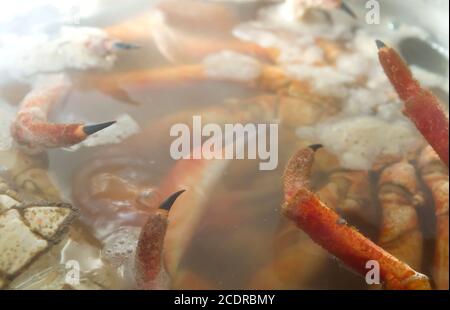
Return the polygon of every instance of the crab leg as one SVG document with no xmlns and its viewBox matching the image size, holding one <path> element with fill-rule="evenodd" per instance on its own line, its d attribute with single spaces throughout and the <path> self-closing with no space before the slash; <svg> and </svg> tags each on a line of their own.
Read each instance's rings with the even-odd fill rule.
<svg viewBox="0 0 450 310">
<path fill-rule="evenodd" d="M 176 200 L 184 191 L 184 189 L 173 194 L 162 203 L 157 210 L 154 211 L 150 214 L 146 223 L 142 229 L 139 239 L 136 252 L 136 279 L 138 287 L 146 289 L 154 289 L 163 288 L 164 284 L 164 276 L 165 271 L 161 268 L 163 245 L 167 227 L 169 211 Z"/>
<path fill-rule="evenodd" d="M 262 89 L 266 91 L 275 92 L 285 96 L 291 96 L 295 97 L 302 93 L 304 97 L 309 95 L 308 99 L 315 97 L 323 102 L 329 102 L 331 98 L 313 94 L 312 88 L 308 81 L 294 81 L 286 76 L 281 68 L 275 66 L 262 64 L 260 75 L 252 79 L 242 79 L 238 77 L 223 75 L 218 75 L 210 74 L 207 67 L 203 64 L 187 64 L 185 65 L 169 66 L 160 68 L 140 70 L 122 73 L 108 74 L 91 74 L 88 76 L 82 76 L 80 82 L 83 86 L 98 89 L 107 94 L 124 100 L 123 95 L 130 91 L 143 91 L 165 87 L 169 88 L 186 83 L 190 83 L 212 81 L 235 83 L 245 87 Z"/>
<path fill-rule="evenodd" d="M 316 146 L 303 149 L 293 156 L 287 166 L 284 177 L 285 189 L 285 203 L 283 207 L 283 213 L 292 220 L 316 242 L 331 253 L 340 259 L 351 268 L 363 275 L 367 273 L 366 264 L 371 260 L 377 261 L 380 267 L 380 277 L 388 289 L 430 289 L 430 285 L 427 277 L 419 273 L 384 250 L 365 237 L 355 229 L 346 225 L 339 215 L 320 201 L 317 195 L 310 191 L 309 179 L 313 162 Z"/>
<path fill-rule="evenodd" d="M 444 290 L 449 290 L 449 179 L 448 170 L 439 159 L 438 155 L 434 152 L 432 148 L 428 146 L 422 152 L 419 158 L 419 165 L 422 178 L 431 192 L 435 203 L 436 229 L 436 239 L 434 263 L 434 279 L 437 289 Z"/>
<path fill-rule="evenodd" d="M 259 62 L 260 74 L 251 79 L 243 79 L 235 75 L 229 75 L 211 74 L 208 64 L 202 63 L 183 64 L 163 67 L 108 74 L 91 74 L 82 76 L 81 81 L 84 85 L 97 87 L 107 93 L 124 93 L 121 89 L 144 90 L 157 87 L 172 87 L 177 84 L 212 80 L 238 83 L 263 89 L 272 92 L 287 91 L 291 88 L 299 93 L 302 92 L 312 93 L 312 86 L 306 81 L 294 80 L 287 76 L 283 68 L 269 63 Z M 335 42 L 324 39 L 317 39 L 316 44 L 323 50 L 327 64 L 332 65 L 343 51 L 345 47 Z M 238 71 L 241 68 L 235 66 L 234 61 L 228 66 Z M 258 66 L 258 62 L 254 59 L 251 66 Z M 224 49 L 230 50 L 230 46 L 224 46 Z M 316 65 L 322 65 L 322 63 Z"/>
<path fill-rule="evenodd" d="M 217 39 L 217 35 L 196 35 L 178 30 L 170 26 L 166 20 L 172 18 L 176 20 L 184 22 L 182 17 L 177 13 L 156 9 L 118 25 L 107 28 L 106 32 L 112 36 L 126 41 L 139 42 L 146 42 L 153 37 L 155 43 L 161 53 L 171 62 L 189 62 L 202 60 L 205 56 L 225 50 L 231 50 L 236 52 L 253 56 L 263 61 L 269 62 L 273 62 L 273 51 L 262 47 L 254 43 L 244 42 L 230 36 L 223 36 Z M 207 16 L 208 20 L 212 17 Z M 204 28 L 209 28 L 209 25 Z"/>
<path fill-rule="evenodd" d="M 177 1 L 172 0 L 168 1 L 166 0 L 156 4 L 154 9 L 150 9 L 146 12 L 139 14 L 124 21 L 118 24 L 110 26 L 106 30 L 111 36 L 122 39 L 126 41 L 147 41 L 151 34 L 152 28 L 152 14 L 155 10 L 160 10 L 166 15 L 170 22 L 181 28 L 187 28 L 202 31 L 229 32 L 238 21 L 233 12 L 223 5 L 217 3 L 203 2 L 188 0 Z"/>
<path fill-rule="evenodd" d="M 424 89 L 414 77 L 406 64 L 395 50 L 387 46 L 382 41 L 376 41 L 379 51 L 379 60 L 385 72 L 398 94 L 405 104 L 404 114 L 413 121 L 417 128 L 436 152 L 445 164 L 449 167 L 449 121 L 447 113 L 444 111 L 443 106 L 439 99 L 428 90 Z"/>
<path fill-rule="evenodd" d="M 309 10 L 314 9 L 321 9 L 325 10 L 340 9 L 342 10 L 353 18 L 357 18 L 356 14 L 353 11 L 346 3 L 340 0 L 286 0 L 286 5 L 294 12 L 297 17 L 303 17 Z"/>
<path fill-rule="evenodd" d="M 55 104 L 63 100 L 67 96 L 71 89 L 71 84 L 64 76 L 54 76 L 46 79 L 46 85 L 38 84 L 24 99 L 16 118 L 11 128 L 11 132 L 16 141 L 19 145 L 24 146 L 32 152 L 38 152 L 48 148 L 54 148 L 70 146 L 85 140 L 88 136 L 113 124 L 113 122 L 89 126 L 81 124 L 53 124 L 48 122 L 47 118 L 50 108 Z"/>
<path fill-rule="evenodd" d="M 257 288 L 269 288 L 275 285 L 279 288 L 282 284 L 288 288 L 292 288 L 301 285 L 306 285 L 324 266 L 328 258 L 327 253 L 316 244 L 308 237 L 305 235 L 302 239 L 293 244 L 283 249 L 277 256 L 274 261 L 260 270 L 252 281 L 251 286 Z M 364 171 L 357 171 L 337 170 L 330 173 L 327 184 L 316 193 L 330 208 L 355 220 L 363 220 L 366 224 L 370 218 L 374 218 L 370 205 L 369 180 L 368 173 Z M 284 235 L 293 234 L 298 237 L 298 229 L 292 225 L 288 231 L 284 231 Z M 294 266 L 300 268 L 297 272 L 293 272 Z M 289 273 L 284 271 L 289 269 Z"/>
<path fill-rule="evenodd" d="M 324 263 L 327 253 L 304 233 L 299 231 L 293 224 L 288 223 L 283 230 L 278 233 L 276 239 L 274 240 L 276 255 L 271 261 L 258 270 L 249 283 L 249 289 L 265 290 L 269 290 L 274 288 L 285 289 L 308 288 L 310 282 L 324 266 Z M 295 241 L 287 245 L 284 239 L 291 241 L 294 239 Z"/>
<path fill-rule="evenodd" d="M 305 236 L 299 241 L 283 250 L 271 264 L 260 271 L 255 281 L 259 287 L 266 288 L 270 287 L 270 283 L 280 286 L 281 278 L 285 281 L 284 285 L 288 285 L 294 283 L 304 285 L 325 266 L 328 256 L 324 249 L 317 250 L 318 245 Z M 329 206 L 341 214 L 366 221 L 367 218 L 372 218 L 373 211 L 366 207 L 370 205 L 370 197 L 368 180 L 368 173 L 363 171 L 348 171 L 339 170 L 331 172 L 328 183 L 317 192 L 317 196 Z M 291 271 L 286 274 L 283 270 L 285 266 L 294 266 L 296 265 L 302 268 L 297 273 L 293 273 L 292 268 L 286 268 Z M 291 228 L 297 230 L 298 235 L 298 230 L 295 226 Z M 273 272 L 277 271 L 278 276 Z"/>
<path fill-rule="evenodd" d="M 370 200 L 369 183 L 369 174 L 365 171 L 336 170 L 331 173 L 327 184 L 316 193 L 325 204 L 339 213 L 352 218 L 364 221 L 366 223 L 370 222 L 370 219 L 374 217 L 372 208 L 370 208 L 371 204 Z"/>
<path fill-rule="evenodd" d="M 379 189 L 378 196 L 382 210 L 382 224 L 379 242 L 380 246 L 399 259 L 410 265 L 413 269 L 420 269 L 422 261 L 423 239 L 416 210 L 417 206 L 423 205 L 424 200 L 423 196 L 418 187 L 418 181 L 416 176 L 416 172 L 413 166 L 407 162 L 399 162 L 385 168 L 381 174 L 379 181 Z"/>
<path fill-rule="evenodd" d="M 49 47 L 41 54 L 46 57 L 59 57 L 54 67 L 47 64 L 42 65 L 38 58 L 31 61 L 29 76 L 33 78 L 34 83 L 31 91 L 23 100 L 16 118 L 11 127 L 12 135 L 19 144 L 32 153 L 37 153 L 49 148 L 64 147 L 79 143 L 91 135 L 113 124 L 112 122 L 88 126 L 81 124 L 52 124 L 48 122 L 48 115 L 53 105 L 65 99 L 73 87 L 72 83 L 65 74 L 58 74 L 54 72 L 62 72 L 67 68 L 82 70 L 93 68 L 110 69 L 116 60 L 116 51 L 134 49 L 136 46 L 108 37 L 103 31 L 93 28 L 79 28 L 81 29 L 62 32 L 60 36 L 48 42 Z M 22 55 L 25 60 L 30 55 Z"/>
</svg>

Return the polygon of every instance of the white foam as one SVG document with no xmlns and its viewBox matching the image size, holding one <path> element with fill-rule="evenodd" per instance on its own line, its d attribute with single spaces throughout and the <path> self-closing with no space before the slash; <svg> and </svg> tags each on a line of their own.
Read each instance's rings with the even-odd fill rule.
<svg viewBox="0 0 450 310">
<path fill-rule="evenodd" d="M 84 27 L 62 27 L 57 36 L 50 36 L 42 33 L 31 36 L 23 36 L 12 34 L 3 34 L 0 40 L 0 70 L 8 73 L 11 78 L 23 81 L 27 81 L 37 74 L 54 73 L 58 73 L 68 68 L 83 70 L 91 68 L 98 68 L 107 69 L 111 68 L 116 59 L 116 55 L 108 50 L 107 40 L 109 40 L 107 34 L 102 30 L 96 28 Z"/>
<path fill-rule="evenodd" d="M 295 4 L 295 0 L 289 3 L 276 4 L 261 9 L 256 20 L 241 24 L 234 29 L 233 34 L 242 40 L 254 42 L 263 46 L 277 49 L 280 53 L 277 61 L 287 76 L 295 80 L 308 81 L 316 93 L 336 98 L 336 104 L 341 106 L 341 112 L 332 118 L 310 127 L 297 128 L 299 137 L 322 144 L 339 158 L 343 167 L 351 169 L 370 169 L 378 155 L 400 155 L 414 147 L 423 139 L 412 124 L 402 113 L 403 105 L 397 97 L 378 60 L 374 39 L 378 38 L 395 47 L 404 37 L 414 37 L 426 39 L 427 35 L 423 30 L 416 27 L 403 25 L 395 30 L 382 32 L 379 28 L 355 28 L 354 21 L 348 18 L 342 20 L 336 11 L 329 11 L 335 22 L 329 23 L 319 17 L 315 20 L 303 20 L 293 15 L 292 9 L 287 11 L 288 6 Z M 345 47 L 339 51 L 335 64 L 326 61 L 324 52 L 317 43 L 318 38 L 343 42 Z M 448 91 L 448 79 L 442 79 L 428 72 L 412 68 L 418 79 L 427 87 L 440 87 Z"/>
<path fill-rule="evenodd" d="M 214 78 L 226 79 L 242 81 L 251 81 L 259 77 L 261 73 L 261 65 L 258 61 L 251 57 L 234 52 L 226 50 L 206 57 L 203 61 L 206 73 L 209 77 Z"/>
<path fill-rule="evenodd" d="M 135 255 L 141 229 L 137 227 L 129 227 L 125 226 L 113 232 L 104 239 L 101 254 L 102 259 L 110 264 L 113 268 L 117 269 L 123 279 L 132 285 L 135 285 Z"/>
<path fill-rule="evenodd" d="M 404 154 L 412 145 L 416 145 L 419 141 L 417 132 L 413 125 L 405 120 L 387 121 L 375 116 L 353 116 L 325 122 L 313 127 L 304 127 L 298 129 L 298 135 L 310 141 L 315 141 L 324 145 L 327 150 L 339 156 L 340 162 L 343 168 L 366 170 L 371 169 L 373 163 L 379 155 L 395 155 Z"/>
</svg>

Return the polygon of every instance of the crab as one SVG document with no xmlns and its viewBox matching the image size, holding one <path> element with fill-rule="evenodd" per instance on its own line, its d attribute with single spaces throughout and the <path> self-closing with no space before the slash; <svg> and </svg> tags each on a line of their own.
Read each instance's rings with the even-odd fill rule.
<svg viewBox="0 0 450 310">
<path fill-rule="evenodd" d="M 436 206 L 437 236 L 433 275 L 437 289 L 448 289 L 448 128 L 449 120 L 438 98 L 427 90 L 423 89 L 413 77 L 407 66 L 396 52 L 377 40 L 381 64 L 400 97 L 405 103 L 405 113 L 414 123 L 430 144 L 422 150 L 418 156 L 416 168 L 405 160 L 385 167 L 379 178 L 379 192 L 378 197 L 384 212 L 379 240 L 380 248 L 342 220 L 336 210 L 340 204 L 339 200 L 325 200 L 329 195 L 320 193 L 314 194 L 311 190 L 310 177 L 315 151 L 320 147 L 314 146 L 300 150 L 291 159 L 287 166 L 284 176 L 285 203 L 283 207 L 283 213 L 310 236 L 315 242 L 340 259 L 348 266 L 365 276 L 367 262 L 374 260 L 380 264 L 380 275 L 386 287 L 392 289 L 430 289 L 431 285 L 428 278 L 412 269 L 410 265 L 419 267 L 421 263 L 422 239 L 418 224 L 418 218 L 415 208 L 423 204 L 415 169 L 420 170 L 419 174 L 431 193 Z"/>
<path fill-rule="evenodd" d="M 36 154 L 41 153 L 48 149 L 65 147 L 80 143 L 89 136 L 114 124 L 116 122 L 107 122 L 93 125 L 75 124 L 53 124 L 48 121 L 48 115 L 55 105 L 66 99 L 73 87 L 73 83 L 67 73 L 63 73 L 63 70 L 73 69 L 77 70 L 100 69 L 111 69 L 117 57 L 116 52 L 120 50 L 128 50 L 137 47 L 113 38 L 103 31 L 95 28 L 77 28 L 65 27 L 56 38 L 52 38 L 41 47 L 38 42 L 34 48 L 40 51 L 31 57 L 28 50 L 16 56 L 18 63 L 24 63 L 26 67 L 20 70 L 17 78 L 31 84 L 31 90 L 22 101 L 15 120 L 11 126 L 11 133 L 17 144 L 30 154 Z M 53 59 L 54 64 L 43 62 L 42 59 Z"/>
<path fill-rule="evenodd" d="M 339 116 L 343 108 L 342 98 L 332 93 L 318 92 L 312 77 L 297 77 L 288 71 L 296 64 L 317 73 L 328 72 L 339 65 L 338 60 L 351 49 L 344 41 L 317 36 L 306 39 L 314 42 L 311 55 L 319 48 L 321 57 L 308 59 L 306 54 L 288 63 L 282 50 L 254 42 L 229 36 L 218 39 L 213 35 L 217 30 L 230 29 L 235 22 L 232 14 L 225 14 L 220 4 L 203 4 L 195 27 L 204 28 L 206 20 L 216 19 L 215 26 L 199 35 L 188 34 L 175 25 L 190 24 L 191 17 L 163 4 L 135 19 L 107 28 L 105 32 L 123 41 L 132 41 L 145 45 L 152 34 L 157 50 L 171 63 L 162 68 L 144 68 L 136 71 L 80 74 L 78 82 L 101 90 L 124 101 L 133 102 L 124 89 L 142 91 L 171 90 L 184 84 L 198 85 L 212 81 L 223 84 L 234 84 L 247 90 L 264 91 L 264 95 L 248 98 L 239 98 L 205 108 L 184 111 L 159 118 L 149 125 L 141 135 L 128 139 L 117 146 L 111 146 L 98 150 L 75 174 L 72 191 L 74 205 L 80 209 L 81 219 L 100 240 L 117 230 L 130 226 L 141 228 L 135 250 L 134 277 L 136 287 L 144 289 L 215 287 L 209 280 L 182 263 L 199 229 L 211 232 L 252 220 L 253 213 L 231 208 L 246 199 L 251 205 L 277 195 L 276 171 L 265 178 L 255 178 L 249 167 L 237 164 L 230 160 L 181 160 L 175 163 L 164 159 L 170 142 L 165 137 L 172 125 L 190 119 L 193 113 L 202 116 L 205 121 L 220 124 L 232 123 L 275 122 L 281 126 L 283 148 L 280 162 L 288 162 L 284 177 L 284 197 L 283 214 L 305 232 L 300 235 L 292 223 L 283 223 L 276 242 L 280 250 L 274 261 L 264 266 L 251 277 L 246 287 L 267 288 L 280 287 L 288 281 L 305 283 L 322 269 L 329 253 L 354 270 L 365 275 L 367 262 L 374 260 L 380 264 L 382 282 L 387 289 L 428 289 L 432 287 L 429 277 L 420 272 L 423 242 L 418 211 L 425 204 L 424 191 L 430 190 L 436 205 L 437 232 L 433 282 L 437 289 L 448 287 L 448 219 L 448 171 L 430 148 L 420 144 L 418 151 L 408 156 L 381 158 L 372 170 L 351 170 L 340 167 L 336 154 L 312 141 L 296 136 L 296 129 Z M 380 44 L 380 59 L 400 98 L 406 101 L 406 115 L 417 118 L 416 104 L 433 102 L 431 114 L 441 125 L 428 132 L 422 118 L 416 121 L 417 127 L 445 162 L 446 157 L 443 139 L 435 139 L 436 135 L 445 137 L 445 123 L 448 137 L 448 121 L 434 96 L 420 88 L 392 50 Z M 87 134 L 82 125 L 69 126 L 71 134 L 60 139 L 61 130 L 53 132 L 36 131 L 35 135 L 15 134 L 16 140 L 41 151 L 51 147 L 67 146 L 79 142 Z M 217 199 L 214 195 L 224 177 L 230 174 L 248 181 L 255 189 L 234 195 L 227 191 Z M 379 204 L 382 215 L 380 232 L 373 242 L 351 226 L 360 221 L 367 223 L 373 219 L 373 204 Z M 42 89 L 49 100 L 41 100 L 44 110 L 64 94 L 49 87 Z M 343 84 L 364 85 L 368 77 L 358 72 Z M 288 38 L 298 38 L 298 33 L 275 27 L 275 33 Z M 326 175 L 326 184 L 316 184 L 310 179 L 311 174 Z M 222 214 L 219 220 L 206 216 L 212 209 Z M 230 73 L 241 68 L 247 69 L 241 77 Z M 27 108 L 32 99 L 23 104 L 26 116 L 32 109 Z M 331 8 L 338 8 L 343 2 L 333 1 Z M 317 1 L 313 6 L 323 7 L 325 1 Z M 302 149 L 289 160 L 291 154 L 298 148 Z M 313 167 L 313 157 L 317 151 L 317 162 Z M 94 131 L 110 124 L 94 127 Z M 308 2 L 290 1 L 302 5 Z M 148 162 L 158 162 L 158 168 Z M 318 188 L 317 194 L 313 193 L 312 187 Z M 220 150 L 210 150 L 212 155 Z M 396 72 L 403 72 L 399 79 Z"/>
<path fill-rule="evenodd" d="M 274 94 L 246 100 L 235 100 L 222 105 L 168 116 L 155 122 L 144 133 L 148 140 L 144 147 L 139 137 L 126 141 L 124 149 L 114 148 L 100 152 L 95 157 L 95 164 L 84 167 L 75 179 L 74 188 L 76 204 L 87 214 L 86 221 L 92 225 L 102 223 L 102 212 L 90 213 L 93 205 L 113 198 L 112 193 L 121 186 L 121 201 L 128 201 L 121 212 L 132 214 L 154 213 L 161 199 L 181 190 L 187 190 L 173 205 L 169 214 L 167 231 L 164 238 L 162 262 L 153 258 L 151 264 L 143 260 L 137 264 L 147 270 L 160 270 L 163 265 L 172 282 L 171 288 L 180 284 L 178 277 L 189 275 L 191 283 L 204 282 L 183 267 L 181 262 L 194 238 L 195 232 L 207 210 L 208 200 L 202 193 L 210 193 L 220 182 L 220 176 L 231 166 L 229 161 L 185 160 L 159 168 L 167 172 L 160 183 L 153 181 L 141 187 L 121 174 L 116 164 L 125 163 L 133 152 L 133 160 L 142 161 L 150 154 L 153 161 L 159 162 L 159 150 L 168 148 L 168 141 L 162 137 L 172 124 L 185 121 L 193 114 L 201 115 L 206 121 L 221 124 L 237 121 L 241 123 L 259 121 L 280 123 L 286 136 L 286 152 L 308 142 L 295 140 L 292 135 L 292 128 L 315 123 L 340 114 L 341 105 L 337 97 L 317 94 L 312 84 L 307 79 L 295 78 L 287 74 L 279 62 L 280 52 L 271 47 L 253 46 L 250 50 L 247 43 L 218 43 L 207 36 L 195 37 L 180 34 L 179 46 L 170 45 L 158 46 L 167 59 L 176 64 L 161 68 L 148 69 L 111 75 L 90 75 L 87 83 L 112 94 L 121 94 L 123 90 L 152 91 L 158 89 L 171 89 L 177 85 L 203 83 L 211 80 L 228 83 L 233 83 Z M 317 236 L 301 223 L 291 201 L 296 191 L 302 188 L 308 177 L 306 172 L 298 171 L 297 165 L 307 157 L 300 154 L 312 152 L 316 147 L 308 148 L 297 155 L 289 162 L 285 175 L 287 194 L 283 213 L 303 229 L 311 238 L 303 236 L 298 244 L 284 249 L 274 262 L 265 267 L 250 280 L 250 287 L 270 288 L 281 283 L 278 276 L 289 277 L 298 282 L 313 276 L 323 267 L 328 255 L 319 249 L 315 242 L 360 273 L 366 272 L 365 263 L 371 259 L 380 261 L 382 281 L 387 289 L 427 289 L 431 287 L 428 277 L 416 271 L 421 269 L 423 238 L 419 222 L 419 210 L 425 203 L 424 190 L 435 191 L 438 214 L 442 218 L 437 239 L 445 238 L 445 201 L 441 192 L 445 190 L 445 169 L 435 167 L 437 157 L 431 156 L 419 166 L 430 168 L 424 170 L 411 162 L 425 156 L 429 149 L 420 144 L 409 156 L 381 158 L 371 171 L 359 171 L 340 168 L 334 156 L 324 148 L 320 153 L 318 173 L 325 166 L 328 182 L 318 191 L 318 197 L 330 207 L 330 212 L 321 205 L 312 210 L 306 222 L 320 231 L 320 222 L 322 214 L 331 227 Z M 223 59 L 229 58 L 255 69 L 255 74 L 243 79 L 226 73 L 211 72 L 210 63 L 218 64 L 208 57 L 201 63 L 194 62 L 225 47 L 231 52 L 222 53 Z M 367 222 L 374 218 L 373 204 L 380 205 L 382 215 L 380 232 L 375 243 L 349 227 L 344 217 L 349 217 L 349 222 Z M 348 51 L 342 43 L 324 38 L 315 38 L 315 42 L 324 52 L 323 60 L 314 64 L 317 68 L 336 65 L 337 58 Z M 434 284 L 436 288 L 445 288 L 445 248 L 442 241 L 437 242 Z M 302 270 L 294 271 L 305 243 L 318 254 L 303 262 Z M 114 221 L 118 225 L 130 224 L 147 227 L 142 233 L 150 241 L 150 226 L 145 225 L 141 216 L 132 216 L 126 223 Z M 428 185 L 428 190 L 420 185 L 422 180 L 435 173 L 439 175 L 440 192 L 436 192 L 437 185 Z M 286 236 L 296 231 L 291 224 L 280 231 Z M 372 175 L 376 175 L 375 204 L 373 200 Z M 163 20 L 157 25 L 167 31 L 172 30 Z M 232 199 L 215 208 L 227 208 L 233 203 Z M 343 232 L 341 247 L 339 236 L 334 237 L 335 229 Z M 93 192 L 96 183 L 103 184 L 101 192 Z M 416 168 L 426 172 L 420 176 L 420 181 L 416 176 Z M 193 63 L 178 65 L 177 62 L 186 61 L 185 56 Z M 203 41 L 198 49 L 189 43 Z M 136 39 L 133 31 L 122 33 Z M 150 201 L 142 203 L 142 197 L 150 197 Z M 249 60 L 248 56 L 256 57 L 259 61 Z M 128 29 L 137 29 L 128 23 Z M 162 235 L 155 232 L 159 241 Z M 150 19 L 138 19 L 140 23 Z M 310 159 L 304 162 L 312 165 Z M 231 221 L 241 221 L 232 217 Z M 391 73 L 390 79 L 396 79 Z M 86 184 L 86 178 L 92 183 Z"/>
</svg>

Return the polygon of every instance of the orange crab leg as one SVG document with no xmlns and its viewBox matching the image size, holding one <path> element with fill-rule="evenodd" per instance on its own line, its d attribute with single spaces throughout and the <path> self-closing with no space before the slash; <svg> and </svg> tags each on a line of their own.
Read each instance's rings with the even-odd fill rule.
<svg viewBox="0 0 450 310">
<path fill-rule="evenodd" d="M 416 208 L 424 203 L 424 199 L 419 187 L 415 169 L 409 162 L 403 161 L 386 167 L 381 174 L 379 181 L 379 189 L 378 196 L 382 210 L 382 224 L 379 242 L 381 246 L 396 257 L 405 262 L 415 269 L 420 268 L 422 263 L 423 237 L 419 226 L 419 220 Z"/>
<path fill-rule="evenodd" d="M 123 88 L 139 91 L 145 90 L 150 88 L 167 87 L 173 87 L 174 85 L 183 83 L 208 80 L 208 77 L 202 65 L 196 64 L 191 65 L 171 66 L 160 68 L 135 71 L 113 74 L 103 75 L 105 74 L 92 75 L 83 77 L 81 81 L 83 85 L 94 85 L 95 88 L 99 89 L 108 94 L 114 95 Z"/>
<path fill-rule="evenodd" d="M 51 107 L 56 103 L 64 99 L 70 91 L 72 86 L 67 80 L 58 77 L 48 85 L 38 87 L 31 91 L 24 99 L 16 118 L 11 128 L 11 132 L 17 143 L 32 152 L 38 152 L 48 148 L 54 148 L 71 146 L 85 140 L 88 136 L 115 123 L 112 122 L 90 126 L 86 126 L 82 124 L 52 124 L 47 121 L 47 116 Z"/>
<path fill-rule="evenodd" d="M 136 280 L 138 287 L 145 289 L 161 289 L 168 284 L 164 282 L 165 272 L 162 267 L 161 269 L 163 245 L 167 227 L 169 211 L 175 201 L 184 191 L 184 189 L 173 194 L 162 203 L 157 210 L 153 211 L 150 215 L 140 234 L 136 252 Z"/>
<path fill-rule="evenodd" d="M 353 18 L 357 18 L 356 14 L 353 11 L 346 3 L 340 0 L 286 0 L 286 2 L 290 7 L 295 12 L 297 16 L 302 17 L 308 10 L 313 9 L 321 9 L 325 10 L 340 9 L 342 10 Z"/>
<path fill-rule="evenodd" d="M 391 83 L 396 90 L 400 98 L 404 101 L 405 105 L 404 114 L 413 121 L 417 128 L 437 153 L 444 163 L 449 167 L 449 119 L 440 100 L 429 91 L 423 88 L 417 80 L 415 80 L 409 68 L 398 53 L 394 49 L 387 46 L 382 41 L 377 41 L 377 45 L 379 49 L 379 59 L 382 66 Z"/>
<path fill-rule="evenodd" d="M 437 289 L 444 290 L 449 290 L 449 179 L 448 170 L 445 166 L 439 159 L 438 155 L 428 145 L 422 152 L 419 158 L 419 164 L 421 176 L 427 186 L 431 192 L 435 205 L 436 227 L 436 240 L 433 273 L 434 281 Z"/>
<path fill-rule="evenodd" d="M 151 11 L 120 24 L 107 28 L 105 31 L 110 35 L 125 41 L 143 43 L 148 42 L 152 37 L 157 38 L 155 42 L 158 46 L 158 41 L 161 45 L 160 48 L 163 52 L 167 52 L 171 55 L 170 60 L 176 62 L 199 61 L 208 55 L 219 52 L 223 50 L 231 50 L 240 53 L 250 55 L 266 62 L 273 62 L 277 52 L 264 48 L 254 43 L 245 42 L 230 36 L 225 36 L 219 39 L 214 35 L 196 35 L 177 30 L 169 26 L 164 22 L 157 19 L 155 11 Z"/>
<path fill-rule="evenodd" d="M 310 191 L 309 180 L 316 146 L 299 151 L 289 162 L 284 176 L 285 188 L 285 203 L 283 207 L 283 213 L 289 218 L 295 222 L 297 226 L 306 232 L 313 240 L 354 270 L 363 275 L 367 274 L 366 264 L 370 261 L 377 261 L 380 267 L 380 277 L 388 289 L 430 289 L 428 277 L 417 272 L 375 244 L 353 228 L 346 225 L 337 213 L 323 204 L 315 194 Z"/>
</svg>

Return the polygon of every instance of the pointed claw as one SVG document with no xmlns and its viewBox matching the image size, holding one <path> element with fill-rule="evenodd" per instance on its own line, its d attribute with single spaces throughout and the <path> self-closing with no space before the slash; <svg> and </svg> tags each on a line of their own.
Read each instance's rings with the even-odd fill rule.
<svg viewBox="0 0 450 310">
<path fill-rule="evenodd" d="M 378 49 L 379 50 L 386 47 L 386 44 L 380 40 L 376 40 L 375 43 L 376 41 L 376 45 Z"/>
<path fill-rule="evenodd" d="M 170 211 L 171 207 L 172 207 L 176 200 L 185 190 L 181 190 L 177 192 L 168 197 L 159 207 L 159 209 Z"/>
<path fill-rule="evenodd" d="M 138 49 L 141 47 L 139 46 L 131 43 L 121 42 L 116 42 L 115 44 L 114 42 L 114 47 L 117 49 L 125 50 Z"/>
<path fill-rule="evenodd" d="M 350 7 L 349 5 L 344 2 L 342 2 L 340 8 L 342 10 L 351 16 L 352 18 L 357 19 L 357 15 L 354 12 Z"/>
<path fill-rule="evenodd" d="M 83 128 L 83 132 L 88 136 L 100 131 L 116 123 L 116 121 L 111 121 L 113 122 L 109 122 L 93 125 L 84 126 Z"/>
<path fill-rule="evenodd" d="M 313 144 L 315 145 L 310 145 L 309 148 L 313 150 L 315 152 L 320 149 L 324 147 L 323 146 L 322 144 Z"/>
</svg>

